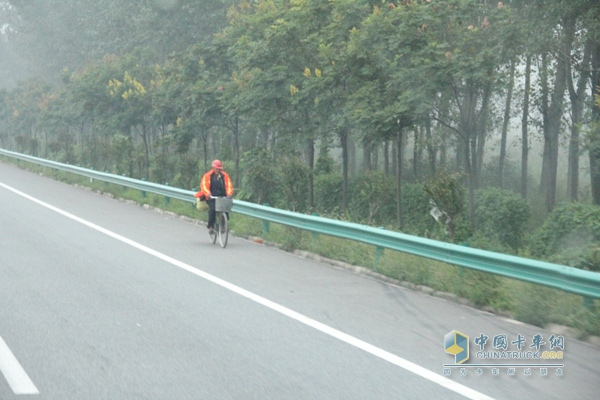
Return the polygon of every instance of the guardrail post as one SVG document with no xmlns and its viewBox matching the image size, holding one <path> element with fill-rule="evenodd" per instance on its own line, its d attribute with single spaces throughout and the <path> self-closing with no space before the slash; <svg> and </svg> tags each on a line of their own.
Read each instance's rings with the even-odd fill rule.
<svg viewBox="0 0 600 400">
<path fill-rule="evenodd" d="M 192 200 L 191 205 L 195 210 L 196 206 L 196 199 L 197 198 L 193 197 L 193 202 Z M 198 191 L 197 188 L 192 188 L 191 190 L 194 192 L 197 192 Z"/>
<path fill-rule="evenodd" d="M 262 223 L 262 232 L 265 233 L 269 233 L 270 229 L 270 226 L 269 221 L 263 220 Z M 264 203 L 263 205 L 268 207 L 271 206 L 267 203 Z"/>
<path fill-rule="evenodd" d="M 376 246 L 375 259 L 375 263 L 374 268 L 375 266 L 375 271 L 378 272 L 379 270 L 379 264 L 380 260 L 383 255 L 384 251 L 384 248 L 379 246 Z"/>
<path fill-rule="evenodd" d="M 165 207 L 168 207 L 170 203 L 170 198 L 167 196 L 165 196 Z M 169 186 L 169 183 L 167 182 L 166 181 L 165 186 Z"/>
<path fill-rule="evenodd" d="M 379 270 L 379 263 L 382 257 L 384 252 L 384 248 L 380 246 L 376 246 L 375 256 L 374 263 L 374 269 L 377 273 Z M 383 227 L 378 227 L 381 229 L 386 229 Z"/>
<path fill-rule="evenodd" d="M 465 272 L 465 268 L 463 267 L 459 267 L 459 278 L 463 278 Z M 470 247 L 470 245 L 466 242 L 460 242 L 459 245 L 462 246 L 466 247 Z"/>
<path fill-rule="evenodd" d="M 316 243 L 318 243 L 319 232 L 312 231 L 311 234 L 311 248 L 313 251 L 316 247 Z M 321 215 L 317 214 L 319 213 L 313 212 L 312 215 L 313 216 L 319 217 Z"/>
<path fill-rule="evenodd" d="M 142 190 L 141 192 L 142 198 L 146 198 L 146 191 Z M 145 178 L 141 178 L 143 179 L 141 180 L 145 182 L 146 180 Z"/>
<path fill-rule="evenodd" d="M 311 234 L 312 246 L 314 249 L 314 244 L 315 240 L 317 240 L 319 236 L 319 233 L 313 231 Z M 312 215 L 313 216 L 319 217 L 320 216 L 319 213 L 315 212 L 313 212 Z"/>
</svg>

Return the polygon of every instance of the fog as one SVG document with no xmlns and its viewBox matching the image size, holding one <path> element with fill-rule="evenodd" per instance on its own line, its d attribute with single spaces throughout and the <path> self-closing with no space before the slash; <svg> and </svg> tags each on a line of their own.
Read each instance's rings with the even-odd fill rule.
<svg viewBox="0 0 600 400">
<path fill-rule="evenodd" d="M 47 0 L 34 3 L 21 1 L 0 1 L 0 87 L 6 89 L 14 88 L 18 82 L 34 77 L 40 77 L 49 82 L 57 82 L 64 71 L 73 72 L 81 70 L 91 63 L 98 62 L 108 54 L 122 55 L 144 46 L 153 48 L 162 60 L 157 59 L 158 64 L 176 51 L 183 51 L 226 26 L 225 16 L 226 2 L 207 2 L 201 13 L 190 3 L 173 0 L 145 0 L 137 2 L 76 0 Z M 507 159 L 513 168 L 520 166 L 521 152 L 521 120 L 523 76 L 523 62 L 518 64 L 507 147 Z M 529 175 L 534 185 L 539 185 L 544 140 L 540 128 L 539 99 L 533 99 L 531 104 L 529 134 Z M 493 98 L 494 127 L 490 128 L 486 145 L 484 164 L 493 165 L 498 160 L 501 121 L 505 92 L 500 88 Z M 558 196 L 565 192 L 570 129 L 569 100 L 565 91 L 564 117 L 561 132 L 559 155 Z M 580 190 L 584 195 L 590 192 L 589 163 L 586 151 L 580 150 Z M 539 77 L 534 66 L 532 80 L 533 86 L 539 86 Z M 581 58 L 579 54 L 575 54 L 574 59 Z M 592 93 L 588 86 L 586 94 Z M 539 91 L 539 87 L 534 87 L 534 92 Z M 408 147 L 407 158 L 411 151 Z"/>
</svg>

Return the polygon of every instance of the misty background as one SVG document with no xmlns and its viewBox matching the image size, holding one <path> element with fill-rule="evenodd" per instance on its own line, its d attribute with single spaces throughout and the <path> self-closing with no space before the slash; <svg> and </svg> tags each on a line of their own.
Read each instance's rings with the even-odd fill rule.
<svg viewBox="0 0 600 400">
<path fill-rule="evenodd" d="M 596 97 L 600 83 L 600 6 L 597 1 L 525 1 L 445 0 L 390 2 L 362 0 L 313 1 L 153 0 L 16 0 L 0 2 L 0 147 L 32 155 L 185 188 L 197 188 L 199 176 L 215 157 L 222 159 L 233 176 L 239 199 L 400 230 L 408 233 L 554 261 L 591 270 L 600 270 L 600 104 Z M 432 218 L 434 208 L 444 217 Z"/>
</svg>

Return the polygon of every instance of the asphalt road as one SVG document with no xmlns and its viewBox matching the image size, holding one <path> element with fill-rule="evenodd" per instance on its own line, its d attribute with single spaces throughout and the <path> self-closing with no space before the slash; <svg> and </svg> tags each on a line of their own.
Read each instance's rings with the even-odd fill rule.
<svg viewBox="0 0 600 400">
<path fill-rule="evenodd" d="M 471 363 L 478 348 L 473 339 L 483 333 L 490 337 L 486 349 L 492 351 L 492 336 L 504 334 L 513 341 L 520 333 L 529 347 L 538 333 L 547 343 L 553 332 L 514 322 L 437 297 L 388 284 L 235 237 L 231 238 L 226 250 L 210 243 L 204 226 L 78 188 L 0 163 L 0 399 L 361 399 L 453 399 L 476 398 L 515 399 L 597 399 L 600 392 L 600 349 L 571 338 L 564 338 L 564 359 L 543 361 L 564 364 L 559 377 L 556 367 L 547 368 L 547 375 L 541 375 L 541 368 L 516 367 L 514 376 L 504 367 L 494 376 L 491 368 L 451 367 L 451 375 L 444 374 L 444 364 L 454 364 L 454 357 L 444 351 L 444 336 L 455 329 L 470 336 Z"/>
</svg>

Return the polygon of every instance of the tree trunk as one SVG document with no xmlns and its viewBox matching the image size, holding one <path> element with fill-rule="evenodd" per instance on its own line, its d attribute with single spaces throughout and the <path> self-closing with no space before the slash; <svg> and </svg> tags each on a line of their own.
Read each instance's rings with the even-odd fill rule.
<svg viewBox="0 0 600 400">
<path fill-rule="evenodd" d="M 522 135 L 521 158 L 521 196 L 523 199 L 527 199 L 528 185 L 528 156 L 529 150 L 528 127 L 529 102 L 530 90 L 531 68 L 531 55 L 528 55 L 526 62 L 525 81 L 523 105 L 522 126 Z"/>
<path fill-rule="evenodd" d="M 512 96 L 513 92 L 516 61 L 515 58 L 512 58 L 510 68 L 510 77 L 505 106 L 504 115 L 504 119 L 502 128 L 499 160 L 498 181 L 498 186 L 502 189 L 504 185 L 504 171 L 506 155 L 507 135 L 511 114 L 511 110 Z"/>
<path fill-rule="evenodd" d="M 372 143 L 368 141 L 364 141 L 363 144 L 363 171 L 368 172 L 372 170 L 371 153 Z"/>
<path fill-rule="evenodd" d="M 344 211 L 347 211 L 348 207 L 348 190 L 349 168 L 349 161 L 348 132 L 348 128 L 342 128 L 342 131 L 340 133 L 340 139 L 342 150 L 342 175 L 343 179 L 342 186 L 343 208 Z"/>
<path fill-rule="evenodd" d="M 389 140 L 386 139 L 384 142 L 383 152 L 384 160 L 384 175 L 389 178 Z"/>
<path fill-rule="evenodd" d="M 379 152 L 379 144 L 375 143 L 372 142 L 371 146 L 371 167 L 372 171 L 376 171 L 378 170 Z"/>
<path fill-rule="evenodd" d="M 469 151 L 469 146 L 465 146 L 465 160 L 466 170 L 468 177 L 469 204 L 469 217 L 471 228 L 475 228 L 475 197 L 474 193 L 476 184 L 473 170 L 474 163 L 471 155 Z"/>
<path fill-rule="evenodd" d="M 392 156 L 392 167 L 391 169 L 394 176 L 398 175 L 397 174 L 397 168 L 398 155 L 397 137 L 392 143 L 392 150 L 391 148 Z"/>
<path fill-rule="evenodd" d="M 440 168 L 443 169 L 448 165 L 448 137 L 449 135 L 446 127 L 444 127 L 440 120 L 439 122 L 438 120 L 437 129 L 441 133 L 441 137 L 439 151 L 440 154 L 439 159 Z M 448 113 L 449 105 L 449 94 L 442 92 L 439 102 L 439 113 L 438 117 L 442 117 Z M 457 166 L 461 166 L 460 162 L 457 162 Z M 461 152 L 457 149 L 457 154 Z M 459 140 L 459 144 L 463 142 Z"/>
<path fill-rule="evenodd" d="M 448 157 L 447 153 L 448 145 L 447 140 L 448 142 L 448 135 L 445 130 L 442 133 L 441 143 L 439 153 L 440 154 L 439 159 L 439 164 L 441 169 L 443 169 L 447 167 L 448 161 Z"/>
<path fill-rule="evenodd" d="M 145 178 L 148 182 L 150 179 L 150 145 L 148 136 L 148 129 L 145 124 L 142 124 L 142 132 L 141 134 L 144 146 L 145 153 L 144 166 L 144 172 Z"/>
<path fill-rule="evenodd" d="M 237 115 L 234 119 L 232 128 L 233 138 L 234 157 L 235 165 L 235 175 L 234 179 L 235 183 L 235 187 L 239 188 L 240 186 L 241 173 L 240 168 L 240 153 L 239 130 L 239 119 Z"/>
<path fill-rule="evenodd" d="M 547 188 L 547 174 L 549 158 L 549 144 L 550 146 L 549 137 L 549 98 L 548 75 L 548 66 L 547 53 L 542 53 L 541 58 L 540 83 L 541 87 L 541 104 L 542 124 L 542 128 L 544 140 L 542 167 L 540 180 L 539 193 L 544 193 Z"/>
<path fill-rule="evenodd" d="M 428 160 L 429 168 L 429 173 L 432 178 L 436 172 L 436 160 L 437 146 L 434 146 L 432 137 L 431 124 L 431 120 L 428 116 L 425 120 L 425 127 L 426 143 Z"/>
<path fill-rule="evenodd" d="M 566 89 L 567 63 L 571 61 L 567 59 L 566 55 L 570 53 L 570 49 L 572 45 L 575 29 L 575 18 L 571 16 L 563 18 L 562 22 L 564 29 L 563 41 L 557 59 L 555 83 L 549 110 L 549 134 L 547 138 L 549 141 L 549 160 L 547 166 L 546 209 L 549 214 L 554 208 L 556 200 L 558 163 L 559 137 L 561 125 L 561 119 L 563 111 L 564 97 Z"/>
<path fill-rule="evenodd" d="M 484 129 L 485 121 L 486 98 L 490 98 L 484 89 L 482 104 L 478 119 L 477 109 L 478 97 L 479 93 L 475 83 L 471 81 L 466 83 L 466 93 L 460 110 L 460 120 L 459 125 L 461 134 L 459 140 L 459 149 L 457 149 L 457 157 L 462 156 L 462 162 L 467 176 L 469 196 L 469 216 L 471 227 L 474 227 L 475 204 L 474 199 L 474 192 L 478 185 L 478 144 L 482 137 L 481 131 Z"/>
<path fill-rule="evenodd" d="M 314 169 L 315 153 L 314 138 L 309 137 L 306 142 L 306 148 L 307 164 L 309 168 L 309 207 L 312 209 L 314 206 Z"/>
<path fill-rule="evenodd" d="M 591 188 L 593 203 L 600 206 L 600 106 L 599 102 L 594 102 L 594 95 L 599 95 L 600 87 L 600 41 L 595 41 L 592 47 L 592 103 L 593 101 L 592 112 L 593 130 L 589 136 L 589 154 L 590 168 Z"/>
<path fill-rule="evenodd" d="M 567 62 L 567 77 L 569 94 L 571 102 L 572 115 L 571 120 L 571 134 L 569 146 L 568 166 L 567 177 L 567 194 L 571 201 L 577 201 L 579 189 L 579 162 L 580 140 L 580 127 L 583 121 L 583 113 L 585 102 L 585 90 L 589 74 L 591 46 L 591 41 L 588 40 L 585 45 L 583 58 L 580 69 L 580 75 L 576 88 L 573 79 L 573 73 L 571 63 Z"/>
<path fill-rule="evenodd" d="M 473 82 L 466 82 L 464 98 L 462 104 L 457 104 L 460 111 L 458 127 L 459 134 L 458 143 L 456 154 L 456 158 L 457 166 L 463 165 L 466 173 L 470 175 L 469 182 L 474 182 L 474 176 L 475 172 L 473 167 L 476 162 L 476 147 L 477 125 L 475 117 L 476 113 L 477 95 Z"/>
<path fill-rule="evenodd" d="M 202 146 L 204 162 L 204 171 L 208 171 L 208 139 L 207 135 L 205 135 L 204 131 L 202 128 L 202 133 L 201 135 L 202 141 Z"/>
<path fill-rule="evenodd" d="M 414 135 L 413 158 L 413 179 L 417 182 L 419 181 L 418 176 L 418 164 L 420 157 L 420 130 L 417 126 L 414 131 Z"/>
<path fill-rule="evenodd" d="M 492 91 L 492 83 L 491 83 L 493 71 L 488 71 L 490 82 L 487 83 L 483 91 L 482 98 L 482 104 L 479 116 L 476 120 L 478 122 L 476 126 L 478 127 L 476 138 L 477 142 L 476 153 L 476 159 L 472 161 L 475 168 L 474 179 L 475 177 L 475 190 L 481 187 L 481 172 L 483 167 L 483 163 L 487 133 L 489 108 Z"/>
<path fill-rule="evenodd" d="M 404 153 L 403 148 L 403 131 L 403 127 L 399 126 L 397 134 L 396 147 L 397 145 L 397 163 L 396 177 L 397 193 L 397 221 L 399 230 L 402 230 L 403 226 L 402 203 L 401 199 L 402 197 L 402 176 L 403 154 Z"/>
<path fill-rule="evenodd" d="M 356 163 L 356 145 L 351 136 L 349 128 L 345 128 L 348 132 L 346 135 L 347 139 L 348 151 L 348 170 L 349 176 L 355 176 L 357 168 Z"/>
</svg>

